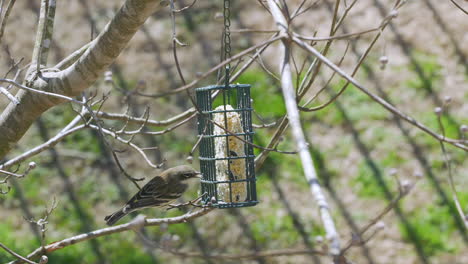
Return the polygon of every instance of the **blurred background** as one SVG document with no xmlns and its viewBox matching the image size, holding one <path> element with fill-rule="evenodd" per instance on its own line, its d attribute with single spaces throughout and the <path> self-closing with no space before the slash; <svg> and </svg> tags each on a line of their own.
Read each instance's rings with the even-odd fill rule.
<svg viewBox="0 0 468 264">
<path fill-rule="evenodd" d="M 351 85 L 338 100 L 323 110 L 302 114 L 303 127 L 343 242 L 376 215 L 399 193 L 394 175 L 413 181 L 415 171 L 424 175 L 413 191 L 384 218 L 385 228 L 364 245 L 353 247 L 347 256 L 356 263 L 468 263 L 468 234 L 456 211 L 448 182 L 448 174 L 439 142 L 398 119 Z M 132 232 L 115 234 L 58 250 L 49 256 L 50 263 L 328 263 L 328 259 L 312 255 L 261 257 L 245 260 L 211 259 L 202 255 L 222 253 L 237 254 L 275 249 L 302 248 L 322 248 L 324 231 L 297 155 L 271 153 L 257 176 L 259 204 L 252 208 L 217 210 L 190 223 L 145 228 L 145 235 L 151 243 Z M 460 126 L 468 123 L 468 87 L 467 83 L 468 29 L 466 15 L 449 1 L 422 0 L 407 2 L 385 31 L 355 77 L 375 94 L 384 93 L 394 105 L 436 131 L 441 131 L 433 108 L 444 106 L 442 121 L 447 137 L 460 138 Z M 38 165 L 27 177 L 11 182 L 11 192 L 0 196 L 0 241 L 24 256 L 40 246 L 40 233 L 36 225 L 24 219 L 42 218 L 46 207 L 56 198 L 59 204 L 48 220 L 46 239 L 48 243 L 74 235 L 105 227 L 104 217 L 120 207 L 136 190 L 135 186 L 121 174 L 104 142 L 95 131 L 84 130 L 68 137 L 54 148 L 33 158 Z M 132 115 L 141 116 L 148 105 L 152 119 L 163 120 L 182 112 L 192 106 L 185 93 L 156 99 L 137 96 L 132 91 L 151 93 L 163 92 L 182 86 L 172 56 L 172 34 L 169 8 L 151 16 L 110 69 L 113 83 L 105 82 L 103 76 L 87 93 L 110 94 L 102 110 L 123 113 L 127 104 Z M 198 1 L 193 7 L 176 15 L 177 37 L 189 46 L 178 48 L 180 65 L 189 82 L 219 63 L 223 20 L 218 17 L 222 9 L 222 1 Z M 54 35 L 49 62 L 53 65 L 95 37 L 112 17 L 123 1 L 58 1 Z M 277 122 L 285 113 L 280 83 L 265 72 L 264 67 L 278 76 L 278 43 L 268 48 L 262 57 L 263 65 L 255 64 L 235 82 L 251 84 L 254 109 L 265 123 Z M 9 20 L 0 50 L 0 72 L 6 73 L 12 65 L 12 59 L 24 58 L 23 67 L 30 61 L 37 23 L 40 0 L 17 1 Z M 159 146 L 148 154 L 155 164 L 164 162 L 164 168 L 187 163 L 186 159 L 197 139 L 196 120 L 160 136 L 140 136 L 135 140 L 142 146 Z M 7 157 L 11 158 L 52 137 L 77 115 L 68 103 L 47 111 Z M 393 6 L 393 1 L 361 0 L 353 6 L 338 34 L 377 27 Z M 233 0 L 232 29 L 277 29 L 270 14 L 255 0 Z M 328 36 L 334 1 L 321 0 L 294 21 L 294 29 L 304 35 Z M 349 73 L 374 37 L 374 32 L 352 40 L 335 41 L 328 56 L 336 63 L 346 54 L 340 66 Z M 468 204 L 466 152 L 448 146 L 454 177 L 464 210 Z M 125 168 L 135 177 L 150 179 L 159 172 L 146 165 L 136 153 L 108 139 L 118 149 L 126 150 L 118 155 Z M 241 33 L 232 32 L 233 55 L 266 39 L 272 34 Z M 316 105 L 326 102 L 345 82 L 336 76 L 316 101 Z M 153 243 L 200 254 L 198 258 L 186 258 L 154 248 Z M 255 144 L 267 145 L 276 128 L 256 129 Z M 310 94 L 318 91 L 333 73 L 323 66 Z M 150 217 L 168 217 L 183 214 L 178 210 L 165 211 L 148 209 L 141 212 Z M 280 150 L 295 151 L 295 145 L 288 131 L 279 146 Z M 0 250 L 0 263 L 13 260 L 8 253 Z M 214 74 L 200 83 L 199 87 L 215 83 Z M 307 57 L 296 48 L 293 52 L 300 63 Z M 303 1 L 287 0 L 292 10 Z M 382 70 L 379 58 L 388 57 L 388 64 Z M 107 125 L 118 128 L 123 123 L 105 121 Z M 188 5 L 192 1 L 178 0 L 177 7 Z M 8 101 L 0 95 L 0 106 L 3 110 Z M 184 196 L 187 201 L 198 194 L 193 191 Z M 325 43 L 316 43 L 319 50 Z"/>
</svg>

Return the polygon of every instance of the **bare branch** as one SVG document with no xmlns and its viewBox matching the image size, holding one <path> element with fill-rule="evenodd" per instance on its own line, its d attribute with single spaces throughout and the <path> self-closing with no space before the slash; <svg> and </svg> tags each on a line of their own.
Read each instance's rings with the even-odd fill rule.
<svg viewBox="0 0 468 264">
<path fill-rule="evenodd" d="M 29 158 L 55 146 L 59 142 L 69 135 L 85 128 L 85 125 L 81 125 L 74 127 L 81 119 L 81 117 L 77 116 L 61 131 L 54 137 L 50 139 L 46 142 L 33 148 L 26 152 L 21 154 L 15 158 L 11 159 L 0 165 L 0 169 L 7 169 L 12 166 L 18 164 L 23 161 Z"/>
<path fill-rule="evenodd" d="M 17 105 L 20 103 L 5 87 L 0 86 L 0 93 L 4 94 L 10 101 Z"/>
<path fill-rule="evenodd" d="M 1 18 L 0 33 L 0 44 L 3 36 L 5 28 L 10 14 L 16 1 L 17 0 L 10 0 L 8 4 L 7 8 L 5 12 Z M 1 12 L 0 15 L 2 15 Z"/>
<path fill-rule="evenodd" d="M 241 52 L 222 62 L 203 74 L 198 78 L 187 84 L 179 88 L 169 91 L 158 94 L 151 94 L 137 93 L 137 94 L 148 97 L 157 98 L 163 97 L 181 92 L 192 88 L 202 80 L 206 78 L 213 73 L 230 63 L 254 51 L 259 48 L 263 47 L 272 43 L 276 41 L 282 37 L 277 36 L 270 39 L 260 43 L 245 50 Z"/>
<path fill-rule="evenodd" d="M 246 140 L 240 136 L 228 130 L 222 125 L 217 123 L 212 120 L 208 119 L 205 119 L 210 122 L 224 131 L 228 135 L 232 136 L 246 144 L 248 144 L 254 147 L 262 150 L 266 150 L 270 152 L 276 152 L 284 154 L 296 154 L 299 152 L 293 151 L 281 151 L 273 148 L 269 148 L 263 147 L 259 145 L 252 143 Z"/>
<path fill-rule="evenodd" d="M 25 262 L 31 264 L 39 264 L 28 259 L 23 257 L 15 252 L 4 245 L 5 244 L 0 243 L 0 247 L 2 248 L 9 253 L 23 262 Z"/>
<path fill-rule="evenodd" d="M 45 246 L 46 253 L 51 253 L 55 251 L 81 242 L 116 233 L 132 230 L 134 229 L 135 225 L 134 221 L 131 222 L 115 226 L 100 229 L 87 233 L 78 235 L 55 242 Z M 207 214 L 216 208 L 208 206 L 193 212 L 190 212 L 180 216 L 169 218 L 145 219 L 143 226 L 158 226 L 164 224 L 170 224 L 185 223 Z M 28 255 L 27 258 L 36 258 L 41 255 L 43 249 L 40 247 Z M 11 264 L 15 264 L 24 263 L 18 260 L 8 263 Z"/>
<path fill-rule="evenodd" d="M 439 141 L 441 149 L 447 169 L 449 181 L 449 183 L 452 193 L 454 202 L 456 206 L 459 216 L 462 220 L 466 228 L 468 229 L 468 220 L 462 208 L 456 187 L 453 177 L 451 162 L 449 155 L 446 148 L 445 147 L 444 142 L 440 141 Z M 439 126 L 441 130 L 443 136 L 445 137 L 445 129 L 441 118 L 443 111 L 442 107 L 437 107 L 435 110 L 435 114 L 436 114 Z"/>
<path fill-rule="evenodd" d="M 17 83 L 15 80 L 5 79 L 0 79 L 0 82 L 4 82 L 14 86 L 23 90 L 39 94 L 40 95 L 48 96 L 59 99 L 63 101 L 67 101 L 76 103 L 82 105 L 84 105 L 79 101 L 74 99 L 68 96 L 56 93 L 49 92 L 36 89 Z"/>
<path fill-rule="evenodd" d="M 312 37 L 304 36 L 295 33 L 294 35 L 299 38 L 304 40 L 313 41 L 323 41 L 338 40 L 355 38 L 360 36 L 366 34 L 378 31 L 382 28 L 380 26 L 374 28 L 361 31 L 352 33 L 350 33 L 339 35 L 327 37 Z"/>
<path fill-rule="evenodd" d="M 409 183 L 409 185 L 407 186 L 403 186 L 403 189 L 400 189 L 398 196 L 393 199 L 383 210 L 369 221 L 365 226 L 361 228 L 358 234 L 353 234 L 356 236 L 360 238 L 361 237 L 373 226 L 377 224 L 380 220 L 394 208 L 398 205 L 399 201 L 408 195 L 415 185 L 417 183 Z M 353 246 L 353 239 L 352 239 L 348 241 L 346 245 L 341 252 L 341 256 L 342 255 Z"/>
<path fill-rule="evenodd" d="M 454 0 L 450 0 L 455 6 L 467 15 L 468 15 L 468 11 L 461 7 L 461 5 L 460 5 Z M 465 1 L 466 3 L 466 0 Z"/>
<path fill-rule="evenodd" d="M 132 141 L 133 137 L 128 140 L 125 139 L 121 137 L 115 132 L 95 125 L 89 124 L 88 127 L 98 131 L 100 131 L 104 134 L 106 134 L 112 137 L 118 141 L 124 144 L 129 146 L 138 152 L 144 159 L 149 166 L 153 168 L 158 169 L 159 169 L 161 165 L 152 163 L 142 148 L 141 148 L 134 143 L 132 143 Z"/>
<path fill-rule="evenodd" d="M 296 143 L 306 179 L 310 186 L 311 192 L 319 207 L 321 217 L 327 237 L 330 241 L 330 253 L 334 256 L 338 255 L 340 251 L 340 245 L 339 236 L 336 230 L 335 224 L 331 216 L 328 203 L 322 191 L 308 146 L 302 129 L 293 85 L 291 68 L 290 63 L 290 48 L 288 39 L 284 38 L 281 46 L 282 64 L 280 69 L 281 77 L 281 84 L 289 120 L 294 138 Z M 286 20 L 278 6 L 278 2 L 274 0 L 268 0 L 268 5 L 278 27 L 284 36 L 288 30 Z"/>
<path fill-rule="evenodd" d="M 82 92 L 95 82 L 98 78 L 119 55 L 136 32 L 151 14 L 169 4 L 168 0 L 127 0 L 101 33 L 79 59 L 69 67 L 61 71 L 45 71 L 40 74 L 28 74 L 26 79 L 29 87 L 54 94 L 62 94 L 66 96 L 75 96 Z M 43 112 L 56 105 L 62 103 L 64 98 L 41 96 L 22 90 L 17 95 L 20 105 L 9 104 L 0 116 L 0 150 L 0 158 L 4 157 L 14 144 L 23 136 L 33 123 Z M 34 54 L 35 62 L 39 59 L 38 54 Z"/>
<path fill-rule="evenodd" d="M 310 45 L 296 37 L 292 37 L 293 41 L 305 50 L 311 53 L 328 66 L 349 82 L 351 83 L 375 101 L 394 114 L 398 116 L 406 121 L 411 124 L 417 127 L 431 136 L 440 141 L 449 143 L 454 146 L 464 150 L 468 152 L 468 146 L 466 141 L 447 138 L 433 131 L 429 128 L 415 119 L 407 115 L 400 110 L 389 103 L 382 98 L 372 93 L 366 88 L 359 83 L 352 77 L 342 70 L 327 58 Z"/>
<path fill-rule="evenodd" d="M 264 33 L 266 34 L 277 33 L 280 31 L 276 30 L 258 29 L 250 29 L 247 28 L 243 29 L 231 29 L 231 33 Z"/>
<path fill-rule="evenodd" d="M 208 255 L 199 253 L 191 252 L 184 252 L 166 248 L 161 248 L 164 250 L 179 257 L 186 258 L 206 258 L 224 260 L 231 260 L 252 259 L 270 257 L 292 256 L 297 255 L 308 255 L 312 254 L 317 255 L 324 256 L 328 255 L 325 252 L 316 250 L 304 249 L 290 249 L 272 250 L 268 250 L 256 252 L 241 254 L 238 255 L 234 254 L 210 254 Z"/>
<path fill-rule="evenodd" d="M 261 152 L 255 159 L 255 168 L 257 172 L 262 166 L 271 151 L 268 149 L 276 149 L 276 148 L 289 125 L 289 121 L 286 117 L 286 116 L 287 115 L 283 116 L 279 125 L 272 138 L 266 148 L 266 149 Z"/>
<path fill-rule="evenodd" d="M 51 43 L 52 43 L 52 39 L 54 26 L 55 14 L 56 4 L 56 0 L 46 0 L 48 1 L 46 21 L 45 22 L 45 27 L 44 38 L 42 41 L 42 49 L 40 53 L 41 55 L 41 64 L 46 65 L 47 63 L 48 55 Z"/>
<path fill-rule="evenodd" d="M 327 88 L 329 84 L 336 74 L 336 72 L 333 72 L 331 76 L 324 86 L 308 100 L 307 101 L 304 105 L 304 106 L 298 106 L 299 110 L 307 112 L 317 111 L 322 109 L 326 107 L 336 100 L 339 96 L 343 93 L 347 86 L 346 85 L 341 88 L 333 97 L 326 102 L 321 105 L 315 107 L 309 108 L 303 107 L 312 101 L 322 92 Z M 348 43 L 342 57 L 341 58 L 337 64 L 339 66 L 340 66 L 344 59 L 347 53 L 349 47 L 349 43 Z"/>
<path fill-rule="evenodd" d="M 54 66 L 54 68 L 56 68 L 60 70 L 63 70 L 70 66 L 78 60 L 93 43 L 95 41 L 91 41 L 84 45 L 82 47 L 71 54 Z"/>
<path fill-rule="evenodd" d="M 180 9 L 174 9 L 175 14 L 176 13 L 181 12 L 193 7 L 197 1 L 198 0 L 192 0 L 194 1 L 190 4 Z"/>
<path fill-rule="evenodd" d="M 28 71 L 28 75 L 34 73 L 38 74 L 41 68 L 41 64 L 45 66 L 45 62 L 41 54 L 43 52 L 47 27 L 47 21 L 49 6 L 49 0 L 41 0 L 41 4 L 39 20 L 37 28 L 35 43 L 32 58 L 32 62 L 30 66 Z"/>
</svg>

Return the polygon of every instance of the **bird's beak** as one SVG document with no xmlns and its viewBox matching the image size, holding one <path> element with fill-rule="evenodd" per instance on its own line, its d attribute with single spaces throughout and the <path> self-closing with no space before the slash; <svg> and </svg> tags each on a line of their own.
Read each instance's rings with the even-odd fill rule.
<svg viewBox="0 0 468 264">
<path fill-rule="evenodd" d="M 195 176 L 196 178 L 200 178 L 201 179 L 203 175 L 202 173 L 197 171 Z"/>
</svg>

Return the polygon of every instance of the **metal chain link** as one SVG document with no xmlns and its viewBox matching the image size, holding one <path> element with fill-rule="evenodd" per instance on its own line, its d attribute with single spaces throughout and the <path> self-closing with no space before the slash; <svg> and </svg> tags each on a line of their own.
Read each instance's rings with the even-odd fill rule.
<svg viewBox="0 0 468 264">
<path fill-rule="evenodd" d="M 231 13 L 230 7 L 231 9 L 231 0 L 224 0 L 224 14 L 223 12 L 224 18 L 224 59 L 228 59 L 231 58 L 231 36 L 230 29 L 231 23 L 230 19 Z M 226 66 L 230 68 L 230 63 Z"/>
</svg>

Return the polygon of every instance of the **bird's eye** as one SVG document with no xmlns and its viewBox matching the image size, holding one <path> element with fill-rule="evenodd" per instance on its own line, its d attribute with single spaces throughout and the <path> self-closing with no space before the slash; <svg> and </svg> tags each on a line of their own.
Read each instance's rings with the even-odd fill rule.
<svg viewBox="0 0 468 264">
<path fill-rule="evenodd" d="M 193 175 L 189 174 L 191 173 L 187 173 L 182 176 L 185 178 L 189 178 Z"/>
</svg>

